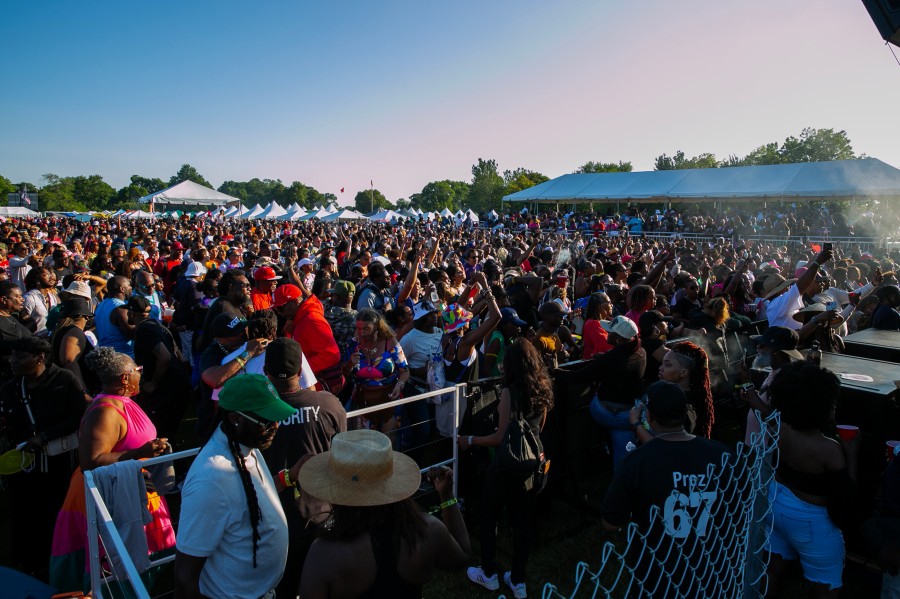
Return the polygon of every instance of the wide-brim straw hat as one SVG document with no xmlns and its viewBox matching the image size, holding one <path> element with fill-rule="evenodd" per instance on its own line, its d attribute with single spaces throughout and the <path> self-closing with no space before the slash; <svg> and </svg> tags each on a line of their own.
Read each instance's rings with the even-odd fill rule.
<svg viewBox="0 0 900 599">
<path fill-rule="evenodd" d="M 407 455 L 393 451 L 390 439 L 379 431 L 363 430 L 354 430 L 337 434 L 332 440 L 331 450 L 317 455 L 306 462 L 300 470 L 298 483 L 303 492 L 328 503 L 345 506 L 376 506 L 394 503 L 410 497 L 421 485 L 421 473 L 415 461 Z"/>
<path fill-rule="evenodd" d="M 797 279 L 791 278 L 783 281 L 769 291 L 765 297 L 766 300 L 770 300 L 779 295 L 788 289 L 796 283 Z M 781 278 L 780 275 L 770 275 L 773 277 L 777 277 Z"/>
</svg>

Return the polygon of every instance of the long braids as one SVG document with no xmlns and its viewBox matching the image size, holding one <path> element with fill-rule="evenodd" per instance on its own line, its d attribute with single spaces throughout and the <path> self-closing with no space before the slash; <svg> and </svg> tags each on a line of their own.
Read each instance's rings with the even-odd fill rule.
<svg viewBox="0 0 900 599">
<path fill-rule="evenodd" d="M 244 457 L 240 450 L 239 444 L 230 431 L 231 427 L 225 426 L 226 433 L 231 451 L 237 465 L 247 500 L 250 522 L 252 530 L 253 556 L 253 567 L 257 568 L 257 556 L 258 544 L 261 537 L 258 529 L 261 518 L 261 511 L 255 489 L 249 472 L 246 466 Z"/>
<path fill-rule="evenodd" d="M 695 428 L 695 433 L 705 438 L 710 438 L 715 417 L 712 393 L 710 388 L 709 361 L 707 354 L 701 347 L 689 341 L 683 341 L 672 346 L 671 350 L 680 358 L 684 358 L 689 362 L 690 378 L 690 392 L 688 396 L 691 403 L 694 407 L 697 417 Z"/>
</svg>

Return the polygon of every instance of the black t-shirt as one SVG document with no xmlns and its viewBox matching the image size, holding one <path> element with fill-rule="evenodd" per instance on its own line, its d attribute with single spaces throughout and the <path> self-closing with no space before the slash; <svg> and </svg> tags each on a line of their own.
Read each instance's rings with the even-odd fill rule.
<svg viewBox="0 0 900 599">
<path fill-rule="evenodd" d="M 640 342 L 636 339 L 615 347 L 606 353 L 597 355 L 575 370 L 570 371 L 562 370 L 556 375 L 568 383 L 590 382 L 599 385 L 597 393 L 600 400 L 629 405 L 633 405 L 635 399 L 643 394 L 643 379 L 647 366 L 647 354 L 643 347 L 638 346 Z"/>
<path fill-rule="evenodd" d="M 87 366 L 86 357 L 95 349 L 92 343 L 86 336 L 81 328 L 73 324 L 65 327 L 57 332 L 53 337 L 52 345 L 53 361 L 58 362 L 60 358 L 60 351 L 63 339 L 70 333 L 80 341 L 84 345 L 84 349 L 78 357 L 78 364 L 85 386 L 85 390 L 90 396 L 100 392 L 101 384 L 98 374 Z"/>
<path fill-rule="evenodd" d="M 172 356 L 172 361 L 178 361 L 175 357 L 175 343 L 171 333 L 155 320 L 148 319 L 141 322 L 135 330 L 134 347 L 134 357 L 136 364 L 143 366 L 144 370 L 142 377 L 147 380 L 153 377 L 156 367 L 157 360 L 154 351 L 158 344 L 162 343 Z"/>
<path fill-rule="evenodd" d="M 198 417 L 196 430 L 201 442 L 205 443 L 213 432 L 215 423 L 215 409 L 212 399 L 213 389 L 204 382 L 201 377 L 200 388 L 201 393 L 197 411 Z M 220 366 L 223 358 L 234 350 L 228 350 L 213 340 L 200 357 L 199 369 L 201 373 L 212 367 Z"/>
<path fill-rule="evenodd" d="M 635 571 L 636 577 L 644 579 L 643 588 L 654 588 L 658 577 L 663 588 L 669 580 L 676 586 L 687 564 L 696 565 L 717 551 L 707 544 L 719 543 L 723 539 L 714 532 L 717 526 L 729 526 L 724 520 L 729 512 L 721 504 L 734 498 L 725 496 L 710 477 L 709 464 L 717 465 L 713 477 L 719 472 L 723 454 L 728 450 L 719 442 L 697 437 L 689 441 L 672 441 L 656 439 L 627 454 L 616 472 L 601 509 L 605 521 L 616 526 L 623 526 L 632 521 L 637 523 L 639 532 L 648 536 L 643 543 L 637 543 L 625 558 L 629 568 Z M 700 589 L 697 577 L 685 576 L 685 580 L 694 581 L 692 588 L 680 588 L 681 596 L 715 595 L 715 589 Z M 661 573 L 648 552 L 639 550 L 644 545 L 654 548 L 657 559 L 665 559 L 665 574 Z M 659 508 L 659 517 L 650 529 L 650 513 L 652 505 Z M 674 592 L 659 592 L 655 596 L 675 596 Z M 710 582 L 714 583 L 714 577 L 707 577 Z"/>
<path fill-rule="evenodd" d="M 672 313 L 681 317 L 682 319 L 687 320 L 693 311 L 700 310 L 702 306 L 699 301 L 694 302 L 685 297 L 680 298 L 672 308 Z"/>
<path fill-rule="evenodd" d="M 0 380 L 8 380 L 11 375 L 11 371 L 9 363 L 9 358 L 12 352 L 12 343 L 19 339 L 32 336 L 32 334 L 19 320 L 16 316 L 7 316 L 5 317 L 0 317 Z"/>
<path fill-rule="evenodd" d="M 646 353 L 646 365 L 643 379 L 646 385 L 659 380 L 659 369 L 661 365 L 659 361 L 654 356 L 654 352 L 664 345 L 664 340 L 657 338 L 645 338 L 641 340 L 641 345 Z"/>
<path fill-rule="evenodd" d="M 48 441 L 77 431 L 86 406 L 85 397 L 73 374 L 67 370 L 50 363 L 32 387 L 26 383 L 26 393 L 35 424 L 31 423 L 22 396 L 22 377 L 16 377 L 7 380 L 0 390 L 0 422 L 11 444 L 15 445 L 32 437 L 35 432 Z"/>
<path fill-rule="evenodd" d="M 325 391 L 302 390 L 297 392 L 281 394 L 283 400 L 297 409 L 293 416 L 280 422 L 279 429 L 271 446 L 262 453 L 273 476 L 282 469 L 289 469 L 301 458 L 307 455 L 316 455 L 329 450 L 334 435 L 347 430 L 347 418 L 345 409 L 334 395 Z M 329 509 L 329 505 L 305 493 L 301 494 L 300 500 L 294 503 L 292 491 L 283 491 L 281 496 L 284 507 L 299 510 L 304 519 L 320 522 L 324 520 Z"/>
<path fill-rule="evenodd" d="M 201 339 L 193 344 L 197 351 L 202 353 L 214 340 L 211 330 L 212 323 L 218 314 L 226 313 L 233 316 L 244 318 L 244 314 L 235 306 L 225 298 L 220 297 L 213 302 L 208 309 L 204 320 Z"/>
</svg>

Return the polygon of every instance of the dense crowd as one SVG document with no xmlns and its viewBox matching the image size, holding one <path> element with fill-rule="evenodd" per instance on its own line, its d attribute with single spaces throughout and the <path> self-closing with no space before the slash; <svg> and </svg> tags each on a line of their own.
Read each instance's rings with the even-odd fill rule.
<svg viewBox="0 0 900 599">
<path fill-rule="evenodd" d="M 826 593 L 841 588 L 844 552 L 838 513 L 852 508 L 851 490 L 859 439 L 835 440 L 836 376 L 806 358 L 818 351 L 841 352 L 845 335 L 870 328 L 900 332 L 898 250 L 863 251 L 853 243 L 780 244 L 743 238 L 753 235 L 851 235 L 877 228 L 870 216 L 849 222 L 821 207 L 722 213 L 632 210 L 612 219 L 589 213 L 508 213 L 492 224 L 401 219 L 392 223 L 243 221 L 214 216 L 159 221 L 39 219 L 10 220 L 0 225 L 0 449 L 23 462 L 3 479 L 10 499 L 15 567 L 48 579 L 60 592 L 80 589 L 86 583 L 83 472 L 112 464 L 120 477 L 142 476 L 138 459 L 170 452 L 176 437 L 203 449 L 181 482 L 177 543 L 161 477 L 147 475 L 147 515 L 136 515 L 138 534 L 128 536 L 145 558 L 175 552 L 176 597 L 417 597 L 436 569 L 457 570 L 471 564 L 472 550 L 448 468 L 434 468 L 422 479 L 413 455 L 431 440 L 454 437 L 456 419 L 448 397 L 373 410 L 396 399 L 493 376 L 502 381 L 495 431 L 457 437 L 460 451 L 496 448 L 479 500 L 480 565 L 467 568 L 469 580 L 493 591 L 504 581 L 514 597 L 525 597 L 531 521 L 551 463 L 542 453 L 530 472 L 512 474 L 502 461 L 512 430 L 540 431 L 554 407 L 552 377 L 596 390 L 589 412 L 607 436 L 616 472 L 602 508 L 604 524 L 613 531 L 633 522 L 649 526 L 651 506 L 664 506 L 681 480 L 692 480 L 729 450 L 717 439 L 715 400 L 762 371 L 760 388 L 740 391 L 748 410 L 746 439 L 766 425 L 756 417 L 781 412 L 781 458 L 776 475 L 770 580 L 775 589 L 785 560 L 800 559 L 805 577 Z M 513 534 L 513 559 L 506 574 L 496 559 L 496 525 L 505 509 Z M 753 342 L 750 365 L 728 339 L 758 320 L 769 325 Z M 438 492 L 440 517 L 426 514 L 409 498 L 424 485 Z M 662 242 L 640 234 L 653 231 L 710 233 L 718 239 L 708 243 L 675 236 Z M 883 515 L 900 517 L 895 486 Z M 877 224 L 897 230 L 897 214 Z M 366 411 L 348 421 L 348 410 Z"/>
</svg>

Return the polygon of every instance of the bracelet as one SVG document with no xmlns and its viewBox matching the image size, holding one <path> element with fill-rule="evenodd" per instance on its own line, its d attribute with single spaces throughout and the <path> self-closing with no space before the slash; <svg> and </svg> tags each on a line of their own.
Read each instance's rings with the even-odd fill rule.
<svg viewBox="0 0 900 599">
<path fill-rule="evenodd" d="M 445 509 L 454 505 L 458 505 L 458 499 L 454 497 L 437 505 L 431 507 L 428 511 L 429 514 L 433 515 Z"/>
<path fill-rule="evenodd" d="M 469 435 L 467 438 L 467 443 L 470 447 L 473 446 L 473 435 Z"/>
<path fill-rule="evenodd" d="M 242 359 L 240 357 L 236 357 L 235 360 L 239 365 L 242 370 L 245 366 L 246 362 Z"/>
<path fill-rule="evenodd" d="M 296 487 L 296 482 L 293 482 L 290 480 L 289 471 L 288 469 L 284 469 L 278 472 L 278 477 L 279 481 L 285 486 L 283 487 L 289 488 Z"/>
</svg>

